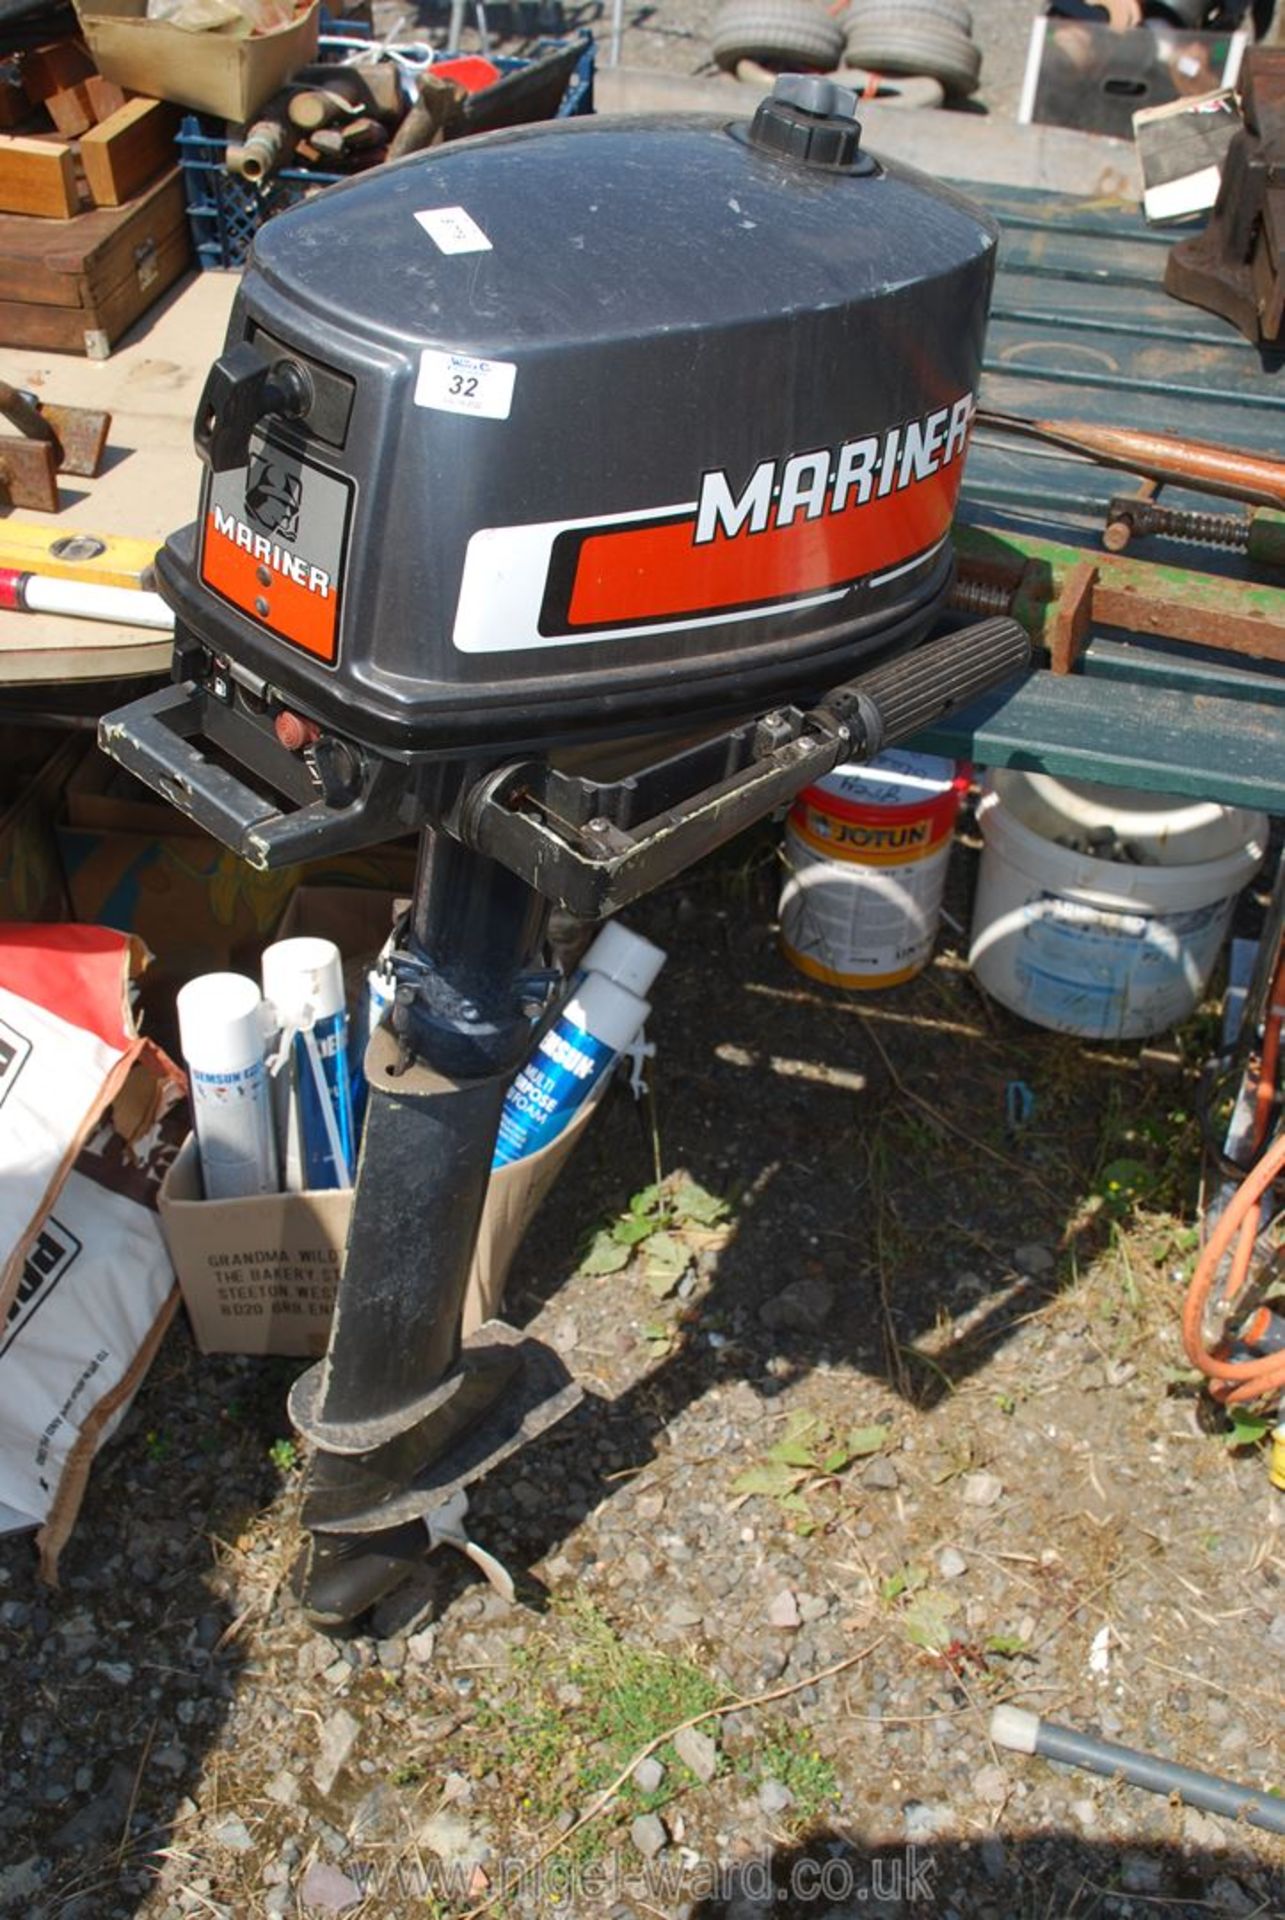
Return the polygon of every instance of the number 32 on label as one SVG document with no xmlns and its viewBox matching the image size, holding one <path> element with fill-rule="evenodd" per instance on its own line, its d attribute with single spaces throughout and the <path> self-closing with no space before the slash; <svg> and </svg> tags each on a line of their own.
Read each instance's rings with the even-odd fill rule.
<svg viewBox="0 0 1285 1920">
<path fill-rule="evenodd" d="M 425 349 L 421 353 L 414 398 L 416 405 L 435 410 L 500 420 L 509 418 L 517 368 L 514 363 L 498 362 L 436 349 Z"/>
</svg>

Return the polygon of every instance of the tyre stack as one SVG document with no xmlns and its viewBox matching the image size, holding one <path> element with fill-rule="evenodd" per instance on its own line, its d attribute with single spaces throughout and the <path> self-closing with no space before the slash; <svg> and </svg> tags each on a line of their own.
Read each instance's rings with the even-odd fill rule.
<svg viewBox="0 0 1285 1920">
<path fill-rule="evenodd" d="M 815 0 L 720 0 L 713 19 L 712 48 L 718 67 L 761 83 L 771 73 L 789 70 L 832 72 L 866 97 L 906 106 L 937 106 L 947 99 L 962 99 L 978 88 L 982 54 L 972 39 L 972 17 L 964 0 L 853 0 L 844 13 Z"/>
<path fill-rule="evenodd" d="M 832 16 L 818 0 L 722 0 L 713 17 L 712 48 L 716 63 L 725 71 L 734 72 L 742 62 L 751 62 L 775 72 L 790 70 L 833 72 L 843 61 L 847 23 Z"/>
<path fill-rule="evenodd" d="M 872 76 L 925 76 L 939 83 L 948 99 L 961 99 L 975 92 L 980 80 L 981 52 L 972 39 L 972 16 L 964 0 L 852 0 L 846 15 L 846 67 L 864 70 Z"/>
</svg>

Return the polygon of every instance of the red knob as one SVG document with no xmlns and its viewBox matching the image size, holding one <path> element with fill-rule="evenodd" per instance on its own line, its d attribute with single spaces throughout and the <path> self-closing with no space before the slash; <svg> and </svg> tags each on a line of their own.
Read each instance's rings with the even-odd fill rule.
<svg viewBox="0 0 1285 1920">
<path fill-rule="evenodd" d="M 285 709 L 276 716 L 274 727 L 279 742 L 290 752 L 297 752 L 312 744 L 320 737 L 319 725 Z"/>
</svg>

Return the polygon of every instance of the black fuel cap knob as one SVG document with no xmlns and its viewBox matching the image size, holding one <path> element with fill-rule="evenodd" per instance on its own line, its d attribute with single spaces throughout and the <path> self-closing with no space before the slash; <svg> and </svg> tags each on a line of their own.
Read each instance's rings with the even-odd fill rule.
<svg viewBox="0 0 1285 1920">
<path fill-rule="evenodd" d="M 824 170 L 851 170 L 860 159 L 861 128 L 856 118 L 857 96 L 853 90 L 819 74 L 783 74 L 777 77 L 772 94 L 759 105 L 750 128 L 749 143 L 761 149 Z"/>
<path fill-rule="evenodd" d="M 308 412 L 313 398 L 312 383 L 304 367 L 285 358 L 273 363 L 263 358 L 253 343 L 243 342 L 227 350 L 211 367 L 198 407 L 194 431 L 195 447 L 201 459 L 215 474 L 245 465 L 252 431 L 261 419 L 271 415 L 297 419 Z"/>
</svg>

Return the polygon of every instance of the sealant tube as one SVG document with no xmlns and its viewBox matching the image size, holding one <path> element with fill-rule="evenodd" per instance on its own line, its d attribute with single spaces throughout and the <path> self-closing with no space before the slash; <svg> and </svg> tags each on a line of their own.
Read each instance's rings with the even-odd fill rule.
<svg viewBox="0 0 1285 1920">
<path fill-rule="evenodd" d="M 205 1197 L 212 1200 L 234 1199 L 277 1191 L 278 1171 L 265 1057 L 265 1012 L 259 988 L 250 977 L 234 973 L 215 973 L 197 977 L 179 990 L 176 1002 L 182 1052 L 188 1066 L 194 1122 Z"/>
<path fill-rule="evenodd" d="M 994 1744 L 1123 1780 L 1167 1797 L 1176 1795 L 1184 1804 L 1244 1821 L 1274 1833 L 1285 1834 L 1285 1802 L 1264 1791 L 1257 1792 L 1216 1776 L 1044 1720 L 1029 1711 L 1007 1704 L 992 1711 L 989 1734 Z"/>
<path fill-rule="evenodd" d="M 348 1023 L 340 952 L 331 940 L 299 936 L 267 947 L 262 956 L 263 989 L 278 1030 L 274 1104 L 286 1191 L 331 1189 L 352 1186 L 355 1166 L 355 1126 L 348 1063 Z"/>
<path fill-rule="evenodd" d="M 555 1141 L 599 1081 L 638 1034 L 651 1010 L 648 1001 L 595 972 L 582 978 L 506 1092 L 492 1166 L 493 1170 L 526 1157 Z"/>
<path fill-rule="evenodd" d="M 364 1121 L 368 1089 L 365 1073 L 365 1055 L 370 1039 L 391 1011 L 396 995 L 396 982 L 390 970 L 385 971 L 382 963 L 387 952 L 391 951 L 392 939 L 391 935 L 377 965 L 367 971 L 360 992 L 359 1002 L 350 1028 L 348 1068 L 356 1137 L 360 1139 Z"/>
<path fill-rule="evenodd" d="M 138 626 L 169 633 L 175 628 L 173 612 L 157 592 L 42 575 L 9 568 L 0 568 L 0 610 L 68 615 Z"/>
</svg>

